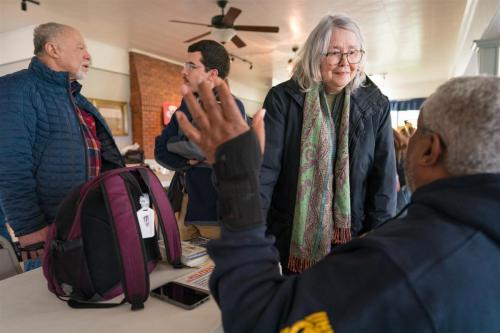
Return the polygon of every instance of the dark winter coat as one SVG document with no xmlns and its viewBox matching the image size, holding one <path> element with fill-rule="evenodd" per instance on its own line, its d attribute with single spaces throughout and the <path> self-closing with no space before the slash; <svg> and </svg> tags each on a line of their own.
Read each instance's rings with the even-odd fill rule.
<svg viewBox="0 0 500 333">
<path fill-rule="evenodd" d="M 350 99 L 349 142 L 349 152 L 351 203 L 351 231 L 353 236 L 372 229 L 396 214 L 396 165 L 391 123 L 389 101 L 371 81 L 367 80 L 366 85 L 355 90 Z M 300 145 L 305 95 L 293 79 L 272 88 L 265 99 L 264 106 L 266 110 L 265 122 L 266 130 L 266 140 L 264 158 L 260 176 L 262 204 L 268 225 L 268 232 L 276 237 L 276 245 L 280 252 L 282 264 L 286 267 L 289 252 L 297 190 L 298 174 L 300 159 Z"/>
</svg>

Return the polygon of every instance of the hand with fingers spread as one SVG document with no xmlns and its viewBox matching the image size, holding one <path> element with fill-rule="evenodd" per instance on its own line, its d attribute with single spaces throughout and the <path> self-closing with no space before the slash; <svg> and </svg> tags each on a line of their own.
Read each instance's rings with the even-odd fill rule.
<svg viewBox="0 0 500 333">
<path fill-rule="evenodd" d="M 187 103 L 193 119 L 196 124 L 196 128 L 192 125 L 183 113 L 176 113 L 180 125 L 182 129 L 192 142 L 196 143 L 203 151 L 209 164 L 215 163 L 215 152 L 218 146 L 240 135 L 249 130 L 249 127 L 244 119 L 241 117 L 240 112 L 230 91 L 225 82 L 219 78 L 215 82 L 215 86 L 219 95 L 220 103 L 216 101 L 215 95 L 212 90 L 212 84 L 208 82 L 202 82 L 199 86 L 199 92 L 201 103 L 198 103 L 190 88 L 185 85 L 181 87 L 181 92 Z M 264 137 L 264 130 L 263 121 L 264 111 L 262 110 L 255 115 L 253 128 L 258 137 L 262 152 L 263 151 Z"/>
</svg>

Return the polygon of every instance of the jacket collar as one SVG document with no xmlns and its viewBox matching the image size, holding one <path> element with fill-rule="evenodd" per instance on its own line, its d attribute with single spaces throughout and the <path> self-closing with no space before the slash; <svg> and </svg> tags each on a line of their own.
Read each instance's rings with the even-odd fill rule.
<svg viewBox="0 0 500 333">
<path fill-rule="evenodd" d="M 79 94 L 82 88 L 82 85 L 76 81 L 72 81 L 71 84 L 71 90 L 72 94 L 76 95 Z"/>
<path fill-rule="evenodd" d="M 373 104 L 382 109 L 386 103 L 387 105 L 387 98 L 383 95 L 375 84 L 371 79 L 367 77 L 362 87 L 355 90 L 352 94 L 352 98 L 354 101 L 362 111 L 364 113 L 374 112 Z M 300 88 L 298 84 L 295 80 L 291 79 L 283 83 L 286 93 L 295 101 L 300 105 L 304 105 L 305 94 Z"/>
<path fill-rule="evenodd" d="M 41 61 L 36 56 L 31 59 L 31 64 L 30 62 L 29 69 L 31 70 L 44 81 L 55 84 L 60 86 L 67 87 L 69 80 L 69 73 L 61 71 L 55 71 L 50 68 Z"/>
<path fill-rule="evenodd" d="M 418 188 L 412 196 L 411 203 L 408 209 L 408 215 L 419 209 L 418 205 L 424 205 L 431 208 L 442 215 L 448 217 L 452 220 L 481 230 L 500 244 L 500 223 L 498 223 L 498 217 L 500 210 L 500 174 L 478 174 L 472 175 L 446 178 L 438 180 Z"/>
<path fill-rule="evenodd" d="M 379 110 L 386 108 L 389 103 L 387 97 L 380 91 L 376 85 L 370 78 L 366 77 L 365 81 L 364 81 L 362 86 L 355 90 L 351 95 L 351 103 L 355 103 L 361 111 L 365 116 L 369 116 L 373 113 Z"/>
<path fill-rule="evenodd" d="M 304 104 L 305 97 L 305 93 L 301 90 L 298 84 L 295 80 L 291 79 L 283 83 L 286 93 L 290 95 L 290 97 L 300 105 L 303 106 Z"/>
</svg>

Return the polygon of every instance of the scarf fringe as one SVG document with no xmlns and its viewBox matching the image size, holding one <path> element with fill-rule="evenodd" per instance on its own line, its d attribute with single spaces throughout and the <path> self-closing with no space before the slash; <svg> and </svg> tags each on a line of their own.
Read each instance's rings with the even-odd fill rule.
<svg viewBox="0 0 500 333">
<path fill-rule="evenodd" d="M 287 265 L 289 270 L 296 273 L 300 273 L 314 265 L 316 263 L 314 260 L 308 259 L 303 259 L 295 257 L 290 256 L 288 261 L 288 265 Z"/>
<path fill-rule="evenodd" d="M 310 259 L 299 258 L 290 256 L 288 260 L 288 264 L 287 265 L 289 270 L 295 273 L 300 273 L 314 265 L 317 261 Z M 343 228 L 335 227 L 334 230 L 333 244 L 343 244 L 347 243 L 352 240 L 351 232 L 350 228 Z"/>
<path fill-rule="evenodd" d="M 345 228 L 335 227 L 334 230 L 333 244 L 344 244 L 350 241 L 352 237 L 351 234 L 351 229 L 349 228 Z"/>
</svg>

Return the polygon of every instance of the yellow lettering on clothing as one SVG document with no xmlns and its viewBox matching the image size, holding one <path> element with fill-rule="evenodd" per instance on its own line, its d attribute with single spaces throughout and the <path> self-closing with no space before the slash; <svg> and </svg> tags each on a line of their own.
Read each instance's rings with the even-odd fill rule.
<svg viewBox="0 0 500 333">
<path fill-rule="evenodd" d="M 330 323 L 326 312 L 322 311 L 311 314 L 302 320 L 300 320 L 295 323 L 290 327 L 286 327 L 280 330 L 280 333 L 335 333 Z"/>
</svg>

